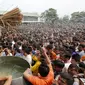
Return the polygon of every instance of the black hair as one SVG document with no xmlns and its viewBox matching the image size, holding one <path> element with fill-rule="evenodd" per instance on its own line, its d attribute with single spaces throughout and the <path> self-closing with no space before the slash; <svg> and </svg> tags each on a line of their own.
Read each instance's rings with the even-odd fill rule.
<svg viewBox="0 0 85 85">
<path fill-rule="evenodd" d="M 54 66 L 58 66 L 58 67 L 62 68 L 66 65 L 61 61 L 59 60 L 56 60 L 52 61 L 52 62 Z"/>
<path fill-rule="evenodd" d="M 85 65 L 83 62 L 80 62 L 79 65 L 79 73 L 84 73 Z"/>
<path fill-rule="evenodd" d="M 42 77 L 46 77 L 49 73 L 50 69 L 49 68 L 46 64 L 41 64 L 38 69 L 38 71 Z"/>
<path fill-rule="evenodd" d="M 24 52 L 27 52 L 25 53 L 30 54 L 31 51 L 32 53 L 32 48 L 30 47 L 26 47 L 25 49 L 24 47 Z"/>
<path fill-rule="evenodd" d="M 51 44 L 53 44 L 55 42 L 51 40 L 51 41 L 48 42 Z"/>
<path fill-rule="evenodd" d="M 46 49 L 48 49 L 48 50 L 53 48 L 53 46 L 51 45 L 47 45 Z"/>
<path fill-rule="evenodd" d="M 64 57 L 70 59 L 71 57 L 71 55 L 69 54 L 65 54 Z"/>
<path fill-rule="evenodd" d="M 27 45 L 23 44 L 22 45 L 22 49 L 23 51 L 26 47 L 27 49 Z"/>
<path fill-rule="evenodd" d="M 83 44 L 78 45 L 81 46 L 83 49 L 85 46 L 84 44 Z"/>
<path fill-rule="evenodd" d="M 17 38 L 13 38 L 14 42 L 17 42 L 19 40 Z"/>
<path fill-rule="evenodd" d="M 60 73 L 60 76 L 66 80 L 67 85 L 73 85 L 74 81 L 73 77 L 68 73 L 66 72 L 62 72 L 64 73 Z"/>
<path fill-rule="evenodd" d="M 37 44 L 33 44 L 32 46 L 34 51 L 37 47 Z"/>
<path fill-rule="evenodd" d="M 80 58 L 81 58 L 79 54 L 74 54 L 73 56 L 72 54 L 72 60 L 73 58 L 76 62 L 80 62 Z"/>
<path fill-rule="evenodd" d="M 17 42 L 18 45 L 22 45 L 21 42 Z"/>
<path fill-rule="evenodd" d="M 16 52 L 21 53 L 19 48 L 17 47 L 16 46 L 15 51 L 18 51 Z"/>
<path fill-rule="evenodd" d="M 79 68 L 80 67 L 85 69 L 85 64 L 82 62 L 80 62 L 79 64 Z"/>
<path fill-rule="evenodd" d="M 74 69 L 79 70 L 79 67 L 75 64 L 69 64 L 71 65 L 67 68 L 69 69 L 76 68 Z"/>
</svg>

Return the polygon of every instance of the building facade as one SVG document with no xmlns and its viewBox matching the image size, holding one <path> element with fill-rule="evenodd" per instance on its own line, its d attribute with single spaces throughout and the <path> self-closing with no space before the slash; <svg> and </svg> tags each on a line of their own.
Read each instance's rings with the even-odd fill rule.
<svg viewBox="0 0 85 85">
<path fill-rule="evenodd" d="M 28 22 L 40 22 L 40 19 L 38 18 L 40 18 L 38 14 L 39 13 L 31 13 L 26 12 L 22 13 L 23 15 L 23 20 L 22 21 L 23 23 Z"/>
</svg>

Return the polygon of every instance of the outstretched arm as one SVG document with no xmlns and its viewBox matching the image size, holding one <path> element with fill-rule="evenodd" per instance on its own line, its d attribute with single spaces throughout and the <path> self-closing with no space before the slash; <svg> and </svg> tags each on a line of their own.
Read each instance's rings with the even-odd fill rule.
<svg viewBox="0 0 85 85">
<path fill-rule="evenodd" d="M 46 49 L 44 48 L 42 48 L 42 52 L 44 55 L 46 59 L 48 65 L 51 65 L 51 61 L 49 57 L 46 52 Z"/>
<path fill-rule="evenodd" d="M 0 78 L 3 80 L 7 80 L 6 81 L 4 85 L 11 85 L 12 80 L 12 76 L 8 76 L 4 78 Z"/>
</svg>

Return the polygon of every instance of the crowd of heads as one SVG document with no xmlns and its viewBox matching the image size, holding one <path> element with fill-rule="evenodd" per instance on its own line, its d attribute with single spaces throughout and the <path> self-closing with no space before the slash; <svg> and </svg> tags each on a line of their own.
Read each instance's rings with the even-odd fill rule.
<svg viewBox="0 0 85 85">
<path fill-rule="evenodd" d="M 22 24 L 21 26 L 17 27 L 16 32 L 11 31 L 5 32 L 2 31 L 2 35 L 0 38 L 0 56 L 26 56 L 31 54 L 37 56 L 37 59 L 33 57 L 35 59 L 33 60 L 32 58 L 32 62 L 28 60 L 28 61 L 30 64 L 30 65 L 34 66 L 38 60 L 40 62 L 38 67 L 38 71 L 42 77 L 46 77 L 49 73 L 49 68 L 46 64 L 46 62 L 44 56 L 43 56 L 41 48 L 43 48 L 44 47 L 47 51 L 47 55 L 50 57 L 52 65 L 54 72 L 54 77 L 55 81 L 54 81 L 53 85 L 57 85 L 56 83 L 58 79 L 58 85 L 78 85 L 72 83 L 76 83 L 75 78 L 81 79 L 78 78 L 83 77 L 84 79 L 85 75 L 85 32 L 85 25 L 82 23 L 67 23 L 69 24 L 61 23 L 57 23 L 53 26 L 51 26 L 45 23 L 29 23 L 27 24 Z M 83 75 L 83 76 L 78 74 L 82 73 Z M 37 75 L 36 73 L 33 75 Z M 59 78 L 57 78 L 58 76 L 59 74 Z M 65 83 L 67 84 L 62 84 Z M 24 59 L 26 59 L 25 57 Z M 81 85 L 83 85 L 82 83 Z"/>
</svg>

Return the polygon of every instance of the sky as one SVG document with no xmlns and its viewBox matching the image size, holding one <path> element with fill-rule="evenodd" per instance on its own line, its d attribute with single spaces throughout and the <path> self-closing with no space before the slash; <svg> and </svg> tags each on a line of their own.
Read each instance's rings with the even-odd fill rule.
<svg viewBox="0 0 85 85">
<path fill-rule="evenodd" d="M 36 12 L 40 14 L 41 13 L 50 8 L 53 8 L 57 10 L 57 13 L 59 17 L 63 17 L 65 15 L 70 15 L 74 12 L 81 11 L 85 11 L 85 0 L 0 0 L 0 10 L 8 11 L 16 7 L 19 7 L 20 8 L 22 12 Z"/>
</svg>

